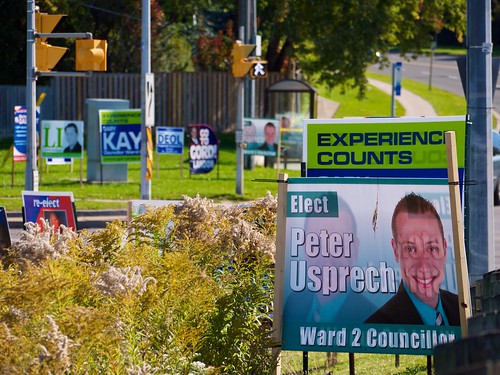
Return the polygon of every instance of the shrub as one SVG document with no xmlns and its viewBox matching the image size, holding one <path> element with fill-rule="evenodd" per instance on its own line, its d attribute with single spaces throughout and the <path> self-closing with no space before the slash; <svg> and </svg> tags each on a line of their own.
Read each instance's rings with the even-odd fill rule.
<svg viewBox="0 0 500 375">
<path fill-rule="evenodd" d="M 117 221 L 108 224 L 106 229 L 90 233 L 86 231 L 75 233 L 66 228 L 57 234 L 46 224 L 41 228 L 31 223 L 20 240 L 8 250 L 8 255 L 2 259 L 4 271 L 0 277 L 0 348 L 0 373 L 108 373 L 141 374 L 258 374 L 271 372 L 272 360 L 270 350 L 270 321 L 273 292 L 273 264 L 276 223 L 276 199 L 269 194 L 265 198 L 243 205 L 222 206 L 206 199 L 185 197 L 182 203 L 176 206 L 151 208 L 128 224 Z"/>
</svg>

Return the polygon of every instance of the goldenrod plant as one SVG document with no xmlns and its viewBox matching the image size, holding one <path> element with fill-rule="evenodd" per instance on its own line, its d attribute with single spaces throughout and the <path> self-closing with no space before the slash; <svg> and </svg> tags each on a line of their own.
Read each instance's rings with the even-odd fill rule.
<svg viewBox="0 0 500 375">
<path fill-rule="evenodd" d="M 47 223 L 28 225 L 20 240 L 9 248 L 7 256 L 1 259 L 3 269 L 0 279 L 0 373 L 23 374 L 105 373 L 110 374 L 255 374 L 270 373 L 273 360 L 270 349 L 273 290 L 276 219 L 276 198 L 270 194 L 263 198 L 240 205 L 216 204 L 205 198 L 187 197 L 179 204 L 157 208 L 149 207 L 145 213 L 134 218 L 129 224 L 119 221 L 108 223 L 106 229 L 90 232 L 84 230 L 76 233 L 64 227 L 56 233 Z"/>
</svg>

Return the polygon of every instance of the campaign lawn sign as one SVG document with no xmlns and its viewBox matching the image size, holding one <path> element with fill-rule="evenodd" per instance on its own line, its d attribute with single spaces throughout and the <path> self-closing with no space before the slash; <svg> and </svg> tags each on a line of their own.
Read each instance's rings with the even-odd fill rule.
<svg viewBox="0 0 500 375">
<path fill-rule="evenodd" d="M 156 149 L 158 154 L 170 154 L 179 155 L 183 153 L 184 141 L 184 128 L 162 127 L 156 127 Z"/>
<path fill-rule="evenodd" d="M 274 291 L 282 294 L 282 350 L 302 351 L 385 353 L 431 355 L 436 345 L 457 340 L 461 337 L 461 327 L 454 325 L 437 326 L 433 323 L 414 324 L 364 323 L 368 318 L 397 293 L 402 281 L 401 258 L 397 260 L 391 244 L 392 237 L 391 222 L 394 209 L 401 198 L 410 193 L 418 194 L 432 203 L 441 219 L 446 243 L 446 250 L 441 258 L 439 274 L 444 279 L 438 284 L 441 289 L 457 294 L 457 281 L 453 247 L 453 238 L 449 188 L 447 179 L 337 178 L 293 178 L 287 184 L 285 233 L 276 241 L 284 244 L 284 257 L 277 256 L 277 262 L 285 261 L 283 265 L 276 264 L 277 270 L 283 270 L 283 289 Z M 456 319 L 454 308 L 447 318 L 447 322 Z"/>
<path fill-rule="evenodd" d="M 27 143 L 27 110 L 25 106 L 14 106 L 14 137 L 13 160 L 15 162 L 25 162 L 27 150 L 26 151 Z M 39 133 L 40 121 L 40 112 L 37 106 L 36 117 L 36 123 L 37 133 Z"/>
<path fill-rule="evenodd" d="M 8 220 L 6 212 L 5 207 L 0 207 L 0 254 L 2 254 L 2 250 L 3 250 L 11 246 L 10 228 L 9 227 Z"/>
<path fill-rule="evenodd" d="M 362 118 L 352 118 L 325 120 L 317 119 L 304 120 L 304 141 L 303 160 L 306 164 L 306 177 L 418 177 L 447 178 L 447 163 L 444 132 L 453 130 L 456 135 L 458 168 L 461 182 L 463 180 L 465 163 L 465 116 L 442 116 L 444 117 Z"/>
<path fill-rule="evenodd" d="M 42 157 L 47 158 L 67 158 L 82 159 L 84 146 L 83 142 L 84 136 L 84 126 L 83 121 L 42 120 Z"/>
<path fill-rule="evenodd" d="M 171 205 L 178 205 L 183 201 L 177 200 L 130 200 L 127 205 L 127 220 L 130 224 L 133 218 L 146 212 L 149 207 L 156 208 Z"/>
<path fill-rule="evenodd" d="M 46 160 L 46 164 L 49 165 L 64 165 L 71 164 L 73 163 L 73 159 L 71 158 L 47 158 Z"/>
<path fill-rule="evenodd" d="M 73 205 L 73 196 L 72 192 L 46 192 L 22 191 L 22 195 L 24 212 L 24 222 L 32 222 L 41 225 L 41 220 L 46 219 L 49 223 L 49 225 L 54 226 L 54 230 L 57 230 L 60 225 L 63 225 L 77 231 L 76 224 L 76 218 Z"/>
<path fill-rule="evenodd" d="M 141 129 L 141 109 L 109 110 L 100 110 L 99 112 L 99 121 L 101 137 L 100 143 L 101 159 L 101 164 L 117 164 L 140 163 Z"/>
<path fill-rule="evenodd" d="M 243 132 L 243 142 L 246 145 L 243 151 L 245 155 L 259 155 L 269 157 L 277 157 L 278 153 L 279 133 L 279 121 L 272 119 L 244 118 L 243 123 L 244 123 Z"/>
<path fill-rule="evenodd" d="M 190 174 L 202 174 L 209 173 L 216 165 L 218 158 L 218 149 L 219 147 L 218 140 L 214 131 L 210 126 L 202 124 L 191 124 L 189 127 L 189 134 L 190 138 L 189 143 L 189 153 L 190 157 L 189 161 L 190 165 Z"/>
</svg>

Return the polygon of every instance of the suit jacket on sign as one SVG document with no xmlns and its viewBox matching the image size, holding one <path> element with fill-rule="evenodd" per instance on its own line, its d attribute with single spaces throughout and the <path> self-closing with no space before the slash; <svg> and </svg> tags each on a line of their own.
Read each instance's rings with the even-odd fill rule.
<svg viewBox="0 0 500 375">
<path fill-rule="evenodd" d="M 422 325 L 423 322 L 416 308 L 412 302 L 402 283 L 401 283 L 397 292 L 393 297 L 367 319 L 366 318 L 365 323 L 398 324 L 407 324 Z M 460 322 L 458 302 L 458 296 L 455 294 L 444 290 L 440 290 L 441 299 L 442 305 L 450 326 L 459 326 Z"/>
</svg>

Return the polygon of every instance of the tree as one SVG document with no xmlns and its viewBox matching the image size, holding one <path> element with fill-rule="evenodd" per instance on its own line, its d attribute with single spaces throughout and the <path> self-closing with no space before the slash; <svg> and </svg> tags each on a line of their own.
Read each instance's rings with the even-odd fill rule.
<svg viewBox="0 0 500 375">
<path fill-rule="evenodd" d="M 304 74 L 311 80 L 317 80 L 331 86 L 358 87 L 361 97 L 366 87 L 367 81 L 364 74 L 368 66 L 377 62 L 386 63 L 386 59 L 379 60 L 378 55 L 387 53 L 391 48 L 398 48 L 403 56 L 410 54 L 420 54 L 425 48 L 429 48 L 432 34 L 438 33 L 445 27 L 456 33 L 459 38 L 463 36 L 465 29 L 465 0 L 444 0 L 440 1 L 418 0 L 339 0 L 333 1 L 311 0 L 284 0 L 279 3 L 270 0 L 260 3 L 261 24 L 260 29 L 268 43 L 266 56 L 271 71 L 285 70 L 287 62 L 293 59 Z"/>
<path fill-rule="evenodd" d="M 447 27 L 461 39 L 465 30 L 465 0 L 338 0 L 334 1 L 314 0 L 258 0 L 258 29 L 263 38 L 269 71 L 285 71 L 293 66 L 301 70 L 309 81 L 317 80 L 330 86 L 359 87 L 362 96 L 367 84 L 364 72 L 368 66 L 379 61 L 387 63 L 386 59 L 378 60 L 378 54 L 383 55 L 395 47 L 405 56 L 417 55 L 430 46 L 431 37 Z M 237 2 L 230 0 L 151 0 L 152 71 L 195 70 L 229 70 L 231 61 L 230 52 L 238 31 Z M 108 39 L 108 72 L 139 72 L 141 59 L 141 14 L 142 0 L 90 0 L 83 2 L 72 0 L 36 0 L 42 12 L 57 14 L 68 14 L 56 31 L 75 32 L 91 31 L 96 39 Z M 0 0 L 3 12 L 0 26 L 8 57 L 0 62 L 0 83 L 24 83 L 26 72 L 26 6 L 24 1 Z M 74 53 L 73 40 L 54 40 L 50 44 L 61 43 L 70 50 L 55 70 L 74 70 Z"/>
</svg>

